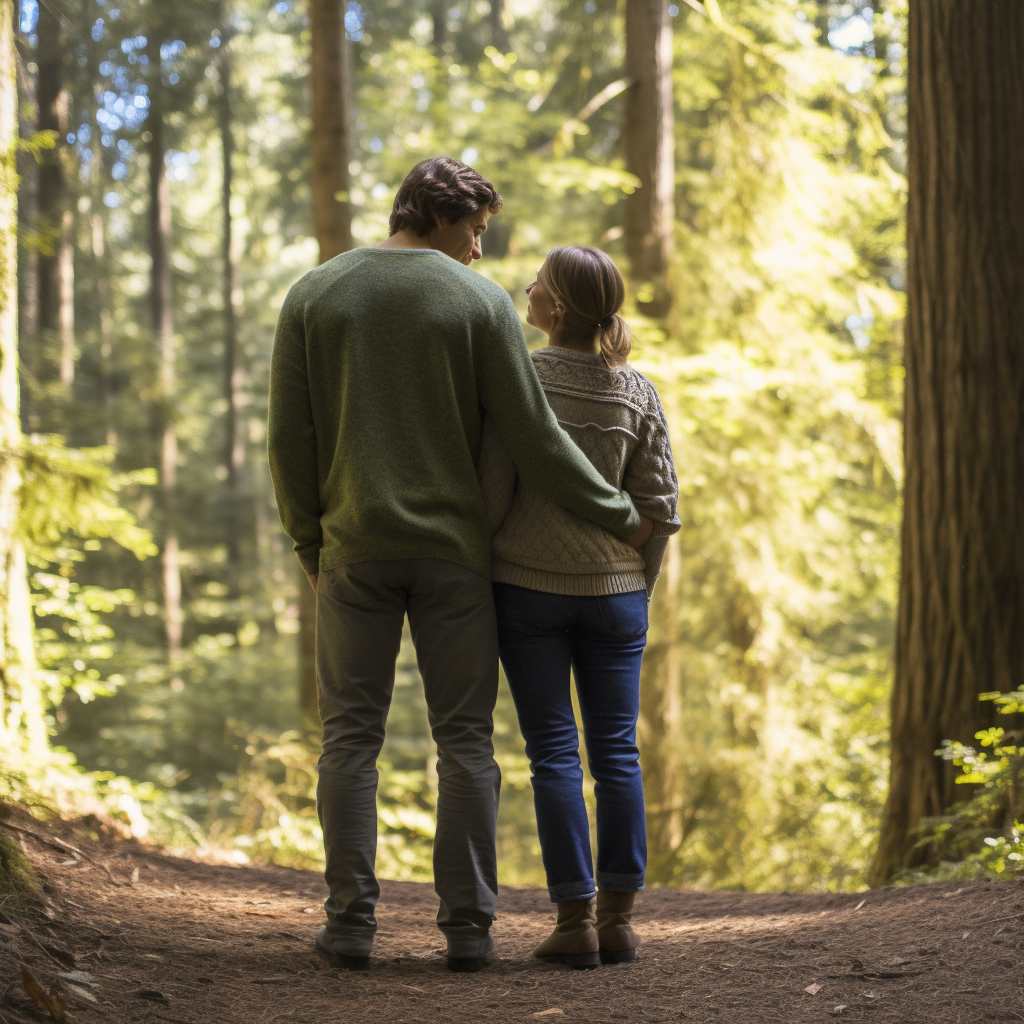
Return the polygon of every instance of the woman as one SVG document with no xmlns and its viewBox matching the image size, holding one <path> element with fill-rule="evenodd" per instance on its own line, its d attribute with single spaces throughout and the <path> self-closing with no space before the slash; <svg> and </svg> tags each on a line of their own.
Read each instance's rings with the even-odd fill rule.
<svg viewBox="0 0 1024 1024">
<path fill-rule="evenodd" d="M 652 383 L 627 365 L 632 336 L 618 312 L 624 299 L 624 282 L 610 257 L 595 248 L 563 247 L 552 250 L 530 288 L 527 321 L 548 335 L 550 345 L 532 354 L 540 381 L 561 425 L 610 483 L 627 491 L 641 515 L 655 522 L 652 536 L 638 552 L 599 527 L 543 499 L 520 481 L 491 428 L 485 427 L 480 473 L 492 526 L 493 577 L 501 656 L 530 758 L 539 835 L 551 899 L 558 905 L 556 929 L 534 952 L 536 957 L 580 968 L 634 960 L 639 940 L 630 926 L 634 894 L 643 887 L 646 858 L 644 803 L 636 738 L 641 660 L 646 638 L 648 605 L 669 535 L 680 528 L 676 512 L 678 489 L 663 411 Z M 570 667 L 575 679 L 597 804 L 597 870 L 595 879 L 570 685 Z"/>
</svg>

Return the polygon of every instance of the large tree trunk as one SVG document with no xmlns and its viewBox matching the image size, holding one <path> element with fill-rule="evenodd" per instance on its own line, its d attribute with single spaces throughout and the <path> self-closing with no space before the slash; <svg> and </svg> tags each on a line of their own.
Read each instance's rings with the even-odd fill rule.
<svg viewBox="0 0 1024 1024">
<path fill-rule="evenodd" d="M 234 145 L 232 122 L 231 65 L 228 34 L 224 33 L 220 66 L 221 89 L 219 119 L 222 150 L 222 245 L 224 324 L 223 390 L 226 403 L 224 463 L 226 468 L 224 521 L 228 562 L 233 567 L 237 567 L 241 559 L 241 537 L 244 519 L 241 492 L 245 450 L 241 428 L 243 370 L 238 335 L 238 308 L 240 287 L 233 245 L 231 203 L 233 184 L 232 164 Z"/>
<path fill-rule="evenodd" d="M 183 625 L 177 507 L 176 362 L 176 343 L 173 320 L 172 287 L 169 254 L 171 223 L 169 184 L 165 169 L 165 129 L 160 101 L 160 82 L 155 76 L 150 94 L 151 104 L 147 124 L 151 138 L 149 144 L 149 238 L 151 261 L 150 311 L 158 355 L 158 401 L 160 444 L 160 491 L 163 520 L 162 568 L 167 652 L 170 663 L 176 661 L 181 645 Z"/>
<path fill-rule="evenodd" d="M 39 129 L 56 132 L 57 146 L 43 153 L 38 179 L 39 226 L 52 235 L 52 254 L 43 253 L 39 260 L 39 329 L 47 348 L 55 344 L 61 382 L 66 385 L 73 383 L 75 370 L 74 329 L 73 259 L 72 235 L 73 221 L 65 162 L 65 138 L 68 128 L 69 95 L 63 79 L 62 61 L 68 48 L 67 36 L 63 25 L 46 6 L 40 4 L 37 33 Z"/>
<path fill-rule="evenodd" d="M 42 700 L 35 663 L 25 555 L 17 536 L 17 492 L 20 481 L 17 454 L 21 441 L 18 407 L 17 310 L 17 99 L 14 42 L 15 0 L 0 0 L 0 746 L 12 764 L 17 764 L 17 753 L 45 754 L 47 743 Z"/>
<path fill-rule="evenodd" d="M 311 140 L 313 220 L 321 264 L 352 247 L 351 216 L 348 198 L 350 141 L 348 111 L 348 49 L 344 26 L 344 4 L 338 0 L 310 0 L 311 58 Z M 300 704 L 304 719 L 310 727 L 319 722 L 316 686 L 315 651 L 316 598 L 303 577 L 300 584 L 299 682 Z"/>
<path fill-rule="evenodd" d="M 978 702 L 980 692 L 1013 689 L 1024 679 L 1024 365 L 1024 150 L 1019 129 L 1024 122 L 1024 6 L 1015 0 L 968 4 L 953 0 L 918 0 L 910 6 L 908 106 L 909 110 L 908 309 L 906 340 L 905 454 L 906 468 L 900 595 L 893 699 L 890 793 L 883 814 L 880 844 L 870 877 L 878 885 L 899 870 L 930 859 L 935 852 L 915 847 L 913 830 L 923 816 L 939 815 L 967 793 L 953 784 L 954 768 L 934 755 L 944 738 L 968 742 L 994 719 L 992 705 Z"/>
<path fill-rule="evenodd" d="M 22 245 L 19 251 L 18 286 L 18 342 L 21 424 L 24 432 L 32 432 L 35 428 L 32 404 L 35 383 L 32 371 L 34 364 L 33 355 L 38 343 L 39 281 L 39 251 L 36 245 Z M 23 237 L 27 237 L 37 229 L 38 165 L 34 156 L 28 152 L 18 152 L 19 185 L 18 190 L 18 218 Z M 37 129 L 38 113 L 35 97 L 35 82 L 21 53 L 17 53 L 17 89 L 18 93 L 19 133 L 22 138 L 29 138 Z"/>
<path fill-rule="evenodd" d="M 664 316 L 671 304 L 669 273 L 674 241 L 674 161 L 671 20 L 663 0 L 626 0 L 626 75 L 632 83 L 626 95 L 623 141 L 627 170 L 640 180 L 640 188 L 627 199 L 624 226 L 626 248 L 640 308 L 651 316 Z"/>
</svg>

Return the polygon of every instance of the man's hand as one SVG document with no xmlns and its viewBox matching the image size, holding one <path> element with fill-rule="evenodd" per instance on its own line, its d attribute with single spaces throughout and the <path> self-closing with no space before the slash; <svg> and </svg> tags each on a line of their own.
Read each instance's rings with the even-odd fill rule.
<svg viewBox="0 0 1024 1024">
<path fill-rule="evenodd" d="M 628 545 L 637 550 L 649 539 L 653 532 L 654 526 L 653 521 L 641 515 L 641 525 L 635 534 L 626 541 Z"/>
<path fill-rule="evenodd" d="M 318 572 L 313 574 L 307 574 L 307 577 L 315 594 L 317 592 L 318 576 Z"/>
</svg>

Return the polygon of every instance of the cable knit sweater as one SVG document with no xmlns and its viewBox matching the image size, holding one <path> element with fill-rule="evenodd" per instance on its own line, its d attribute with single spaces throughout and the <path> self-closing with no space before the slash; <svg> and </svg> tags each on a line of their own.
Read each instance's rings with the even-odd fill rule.
<svg viewBox="0 0 1024 1024">
<path fill-rule="evenodd" d="M 653 535 L 639 553 L 612 534 L 546 499 L 521 479 L 489 420 L 485 422 L 478 471 L 492 529 L 492 580 L 550 593 L 584 596 L 621 593 L 645 589 L 651 597 L 669 536 L 680 528 L 677 512 L 678 488 L 665 418 L 656 390 L 649 380 L 629 366 L 611 371 L 601 357 L 551 345 L 531 355 L 547 399 L 560 424 L 610 485 L 628 492 L 638 512 L 656 522 Z"/>
</svg>

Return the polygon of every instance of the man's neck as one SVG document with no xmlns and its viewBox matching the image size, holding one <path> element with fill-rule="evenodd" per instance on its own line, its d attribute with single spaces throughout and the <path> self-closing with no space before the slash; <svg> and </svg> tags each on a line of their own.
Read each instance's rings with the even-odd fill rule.
<svg viewBox="0 0 1024 1024">
<path fill-rule="evenodd" d="M 379 244 L 378 247 L 385 248 L 428 249 L 435 249 L 437 245 L 433 244 L 430 236 L 420 236 L 406 229 L 401 229 Z"/>
</svg>

